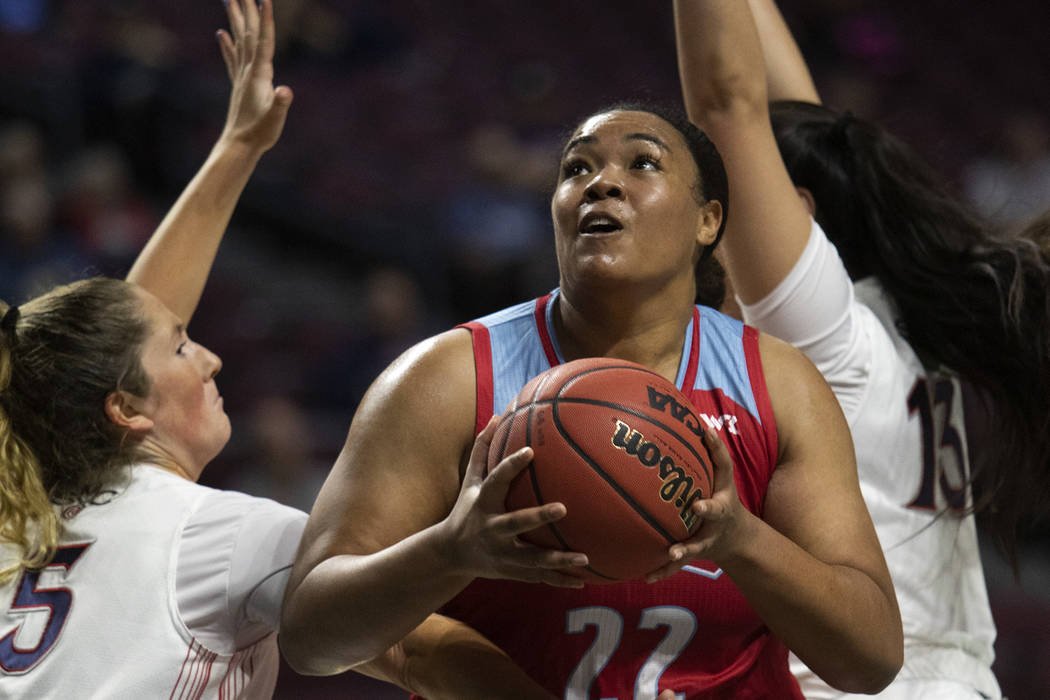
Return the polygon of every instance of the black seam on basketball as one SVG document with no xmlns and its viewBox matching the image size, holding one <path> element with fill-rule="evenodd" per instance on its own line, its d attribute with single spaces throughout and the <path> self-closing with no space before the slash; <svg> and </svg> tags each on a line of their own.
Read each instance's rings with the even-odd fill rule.
<svg viewBox="0 0 1050 700">
<path fill-rule="evenodd" d="M 529 477 L 537 504 L 545 503 L 536 472 L 532 462 L 525 468 L 529 471 Z M 525 446 L 531 446 L 532 408 L 544 402 L 533 401 L 523 409 L 529 412 L 526 418 L 526 425 Z M 555 523 L 548 523 L 547 527 L 565 551 L 574 551 L 561 534 Z M 608 576 L 588 565 L 584 568 L 598 577 L 612 581 L 619 580 L 614 577 Z"/>
<path fill-rule="evenodd" d="M 499 449 L 499 459 L 497 463 L 506 457 L 506 448 L 509 441 L 513 419 L 513 414 L 510 414 L 501 421 L 497 428 L 497 432 L 501 428 L 504 422 L 508 422 L 511 424 L 507 429 Z"/>
<path fill-rule="evenodd" d="M 578 404 L 585 404 L 616 409 L 646 421 L 652 425 L 659 428 L 672 436 L 695 457 L 710 482 L 713 484 L 714 479 L 707 461 L 699 454 L 682 434 L 669 424 L 656 420 L 650 415 L 618 403 L 586 398 L 568 397 L 561 398 L 557 397 L 533 402 L 528 406 L 550 404 L 555 413 L 557 409 L 556 404 L 560 402 Z M 711 494 L 706 494 L 704 498 L 709 498 Z"/>
<path fill-rule="evenodd" d="M 565 440 L 590 467 L 609 484 L 633 510 L 655 530 L 671 544 L 679 541 L 672 535 L 639 504 L 635 501 L 631 495 L 593 460 L 580 445 L 576 443 L 562 426 L 558 416 L 558 408 L 557 403 L 561 400 L 554 400 L 552 404 L 552 421 Z"/>
</svg>

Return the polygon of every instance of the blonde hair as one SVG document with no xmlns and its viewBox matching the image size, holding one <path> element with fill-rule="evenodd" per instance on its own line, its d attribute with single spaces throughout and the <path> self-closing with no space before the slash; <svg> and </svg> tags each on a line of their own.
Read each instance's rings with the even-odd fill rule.
<svg viewBox="0 0 1050 700">
<path fill-rule="evenodd" d="M 134 458 L 137 444 L 127 444 L 126 436 L 105 414 L 105 397 L 120 389 L 146 397 L 151 384 L 139 360 L 148 325 L 141 312 L 141 301 L 127 282 L 98 277 L 59 287 L 11 312 L 3 303 L 5 320 L 0 331 L 0 539 L 18 549 L 19 561 L 0 570 L 0 582 L 8 580 L 22 568 L 42 568 L 52 560 L 62 528 L 52 503 L 85 503 L 114 482 L 122 468 Z"/>
<path fill-rule="evenodd" d="M 18 561 L 0 569 L 0 584 L 5 583 L 23 568 L 39 568 L 47 564 L 53 556 L 58 543 L 59 523 L 42 482 L 39 464 L 31 449 L 14 433 L 6 411 L 0 404 L 0 539 L 14 545 L 19 554 Z M 5 337 L 0 337 L 0 395 L 9 387 L 12 372 L 10 344 Z M 0 302 L 6 315 L 8 306 Z"/>
</svg>

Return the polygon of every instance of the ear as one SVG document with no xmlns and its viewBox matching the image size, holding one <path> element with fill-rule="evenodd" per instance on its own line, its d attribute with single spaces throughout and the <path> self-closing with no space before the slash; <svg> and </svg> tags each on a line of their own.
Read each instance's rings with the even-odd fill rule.
<svg viewBox="0 0 1050 700">
<path fill-rule="evenodd" d="M 116 425 L 134 433 L 144 433 L 153 428 L 154 422 L 135 407 L 136 399 L 124 391 L 115 391 L 106 396 L 104 408 L 108 418 Z"/>
<path fill-rule="evenodd" d="M 796 187 L 799 196 L 803 201 L 811 217 L 815 218 L 816 212 L 816 203 L 811 191 L 803 187 Z"/>
<path fill-rule="evenodd" d="M 703 205 L 698 222 L 697 233 L 697 241 L 701 247 L 709 245 L 714 242 L 719 228 L 721 224 L 723 212 L 721 202 L 714 200 L 710 200 Z"/>
</svg>

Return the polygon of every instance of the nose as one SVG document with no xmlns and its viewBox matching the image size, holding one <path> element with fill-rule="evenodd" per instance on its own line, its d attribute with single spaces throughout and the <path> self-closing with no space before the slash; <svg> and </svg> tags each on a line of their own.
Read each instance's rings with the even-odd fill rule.
<svg viewBox="0 0 1050 700">
<path fill-rule="evenodd" d="M 213 379 L 219 372 L 223 365 L 221 358 L 217 355 L 206 348 L 202 347 L 204 362 L 205 375 L 209 380 Z"/>
<path fill-rule="evenodd" d="M 618 171 L 611 167 L 606 167 L 596 171 L 585 189 L 585 195 L 588 200 L 594 201 L 609 198 L 622 198 L 624 190 L 622 180 Z"/>
</svg>

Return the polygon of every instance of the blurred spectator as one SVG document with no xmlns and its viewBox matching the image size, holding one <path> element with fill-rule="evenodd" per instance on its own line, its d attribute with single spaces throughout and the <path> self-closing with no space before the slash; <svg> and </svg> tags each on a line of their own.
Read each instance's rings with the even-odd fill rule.
<svg viewBox="0 0 1050 700">
<path fill-rule="evenodd" d="M 467 132 L 463 150 L 469 170 L 467 177 L 450 199 L 446 216 L 448 260 L 451 295 L 454 307 L 462 313 L 464 322 L 521 298 L 528 298 L 547 291 L 557 284 L 557 273 L 550 246 L 551 230 L 549 199 L 553 187 L 557 149 L 523 142 L 509 124 L 489 122 Z M 547 263 L 544 270 L 536 270 L 538 261 Z"/>
<path fill-rule="evenodd" d="M 1050 206 L 1050 117 L 1030 110 L 1019 110 L 1005 114 L 997 150 L 974 161 L 965 174 L 966 193 L 983 212 L 1008 228 L 1012 228 L 1030 219 Z"/>
<path fill-rule="evenodd" d="M 0 0 L 0 29 L 14 33 L 23 33 L 27 34 L 35 32 L 41 29 L 47 19 L 50 3 L 46 0 Z"/>
<path fill-rule="evenodd" d="M 95 270 L 69 233 L 55 228 L 54 200 L 47 181 L 39 175 L 30 175 L 3 183 L 0 194 L 0 297 L 13 304 L 37 295 L 53 287 L 91 274 Z"/>
<path fill-rule="evenodd" d="M 441 315 L 424 303 L 421 290 L 415 277 L 406 269 L 395 266 L 383 266 L 367 272 L 357 295 L 358 305 L 345 319 L 340 335 L 327 337 L 328 345 L 319 357 L 315 348 L 313 355 L 316 359 L 310 377 L 307 390 L 313 401 L 345 416 L 347 427 L 358 402 L 371 383 L 386 366 L 409 347 L 436 330 L 443 330 L 448 325 Z"/>
<path fill-rule="evenodd" d="M 64 193 L 59 208 L 63 224 L 76 233 L 84 250 L 98 262 L 109 274 L 120 275 L 126 270 L 159 222 L 154 209 L 131 185 L 129 164 L 120 150 L 110 145 L 101 145 L 81 151 L 66 168 Z"/>
<path fill-rule="evenodd" d="M 317 458 L 314 453 L 311 420 L 303 408 L 288 396 L 272 396 L 258 401 L 254 408 L 249 440 L 251 448 L 247 453 L 244 465 L 228 482 L 230 488 L 257 496 L 270 498 L 284 504 L 309 512 L 316 496 L 331 466 L 331 460 Z"/>
</svg>

